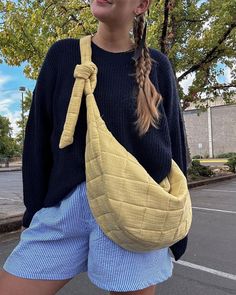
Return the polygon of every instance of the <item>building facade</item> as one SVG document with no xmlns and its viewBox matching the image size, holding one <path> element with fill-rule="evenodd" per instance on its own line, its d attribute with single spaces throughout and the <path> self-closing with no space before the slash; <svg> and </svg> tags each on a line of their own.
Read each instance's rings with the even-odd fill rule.
<svg viewBox="0 0 236 295">
<path fill-rule="evenodd" d="M 236 103 L 230 104 L 223 104 L 220 100 L 212 102 L 209 102 L 209 106 L 205 112 L 201 111 L 201 112 L 192 106 L 188 107 L 183 113 L 189 148 L 192 157 L 196 155 L 200 155 L 204 157 L 214 157 L 222 153 L 236 152 Z"/>
</svg>

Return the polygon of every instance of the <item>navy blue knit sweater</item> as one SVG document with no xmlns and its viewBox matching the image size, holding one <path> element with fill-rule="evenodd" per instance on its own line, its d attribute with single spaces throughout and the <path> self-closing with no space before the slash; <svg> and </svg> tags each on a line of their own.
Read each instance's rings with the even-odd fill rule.
<svg viewBox="0 0 236 295">
<path fill-rule="evenodd" d="M 63 149 L 59 149 L 59 143 L 65 120 L 68 106 L 75 79 L 73 75 L 75 66 L 81 63 L 79 45 L 79 39 L 67 38 L 55 42 L 49 49 L 42 65 L 33 93 L 32 102 L 26 127 L 23 152 L 22 174 L 23 178 L 23 197 L 26 208 L 23 218 L 23 226 L 28 227 L 34 214 L 43 207 L 53 206 L 60 201 L 76 186 L 85 180 L 85 143 L 87 126 L 85 96 L 83 96 L 78 120 L 75 131 L 73 144 Z M 152 177 L 155 181 L 160 182 L 170 171 L 172 157 L 186 176 L 187 171 L 185 141 L 183 131 L 183 124 L 180 114 L 179 99 L 174 76 L 169 59 L 158 50 L 150 48 L 151 56 L 155 61 L 150 74 L 150 79 L 163 97 L 163 102 L 158 106 L 162 116 L 159 130 L 151 126 L 148 132 L 140 139 L 133 123 L 137 119 L 135 115 L 136 103 L 134 88 L 136 82 L 134 77 L 135 67 L 132 58 L 134 51 L 116 53 L 107 51 L 99 47 L 92 40 L 92 61 L 98 66 L 97 84 L 94 94 L 100 113 L 108 128 L 116 139 L 136 158 Z M 187 237 L 170 247 L 176 260 L 180 258 L 186 249 Z"/>
</svg>

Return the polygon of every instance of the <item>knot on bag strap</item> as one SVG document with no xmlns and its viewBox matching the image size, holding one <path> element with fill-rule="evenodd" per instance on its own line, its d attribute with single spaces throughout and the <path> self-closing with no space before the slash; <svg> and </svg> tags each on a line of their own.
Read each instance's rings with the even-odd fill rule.
<svg viewBox="0 0 236 295">
<path fill-rule="evenodd" d="M 92 75 L 96 74 L 97 67 L 96 66 L 93 62 L 87 62 L 83 64 L 77 64 L 74 71 L 74 77 L 76 78 L 89 79 Z"/>
<path fill-rule="evenodd" d="M 84 79 L 85 81 L 85 85 L 84 89 L 85 95 L 91 94 L 93 93 L 96 86 L 97 80 L 97 74 L 98 70 L 96 65 L 91 61 L 89 62 L 84 62 L 86 63 L 76 65 L 74 72 L 74 77 L 80 79 Z"/>
<path fill-rule="evenodd" d="M 75 80 L 74 85 L 72 90 L 72 94 L 70 99 L 65 121 L 62 134 L 60 139 L 59 148 L 63 148 L 73 143 L 73 137 L 79 114 L 82 96 L 84 92 L 87 100 L 87 95 L 93 95 L 93 93 L 97 83 L 97 74 L 98 70 L 96 65 L 91 61 L 81 64 L 76 65 L 74 72 L 74 76 Z"/>
</svg>

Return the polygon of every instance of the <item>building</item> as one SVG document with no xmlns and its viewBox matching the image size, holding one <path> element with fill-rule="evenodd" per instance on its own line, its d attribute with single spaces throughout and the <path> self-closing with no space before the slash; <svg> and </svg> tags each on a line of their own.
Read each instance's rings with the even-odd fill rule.
<svg viewBox="0 0 236 295">
<path fill-rule="evenodd" d="M 236 97 L 232 104 L 226 104 L 222 99 L 218 98 L 213 102 L 205 100 L 205 103 L 203 103 L 206 107 L 208 105 L 207 111 L 201 111 L 195 108 L 195 107 L 192 103 L 183 113 L 187 135 L 188 143 L 190 151 L 192 157 L 196 155 L 200 155 L 204 157 L 214 157 L 220 154 L 225 153 L 232 152 L 236 152 Z"/>
</svg>

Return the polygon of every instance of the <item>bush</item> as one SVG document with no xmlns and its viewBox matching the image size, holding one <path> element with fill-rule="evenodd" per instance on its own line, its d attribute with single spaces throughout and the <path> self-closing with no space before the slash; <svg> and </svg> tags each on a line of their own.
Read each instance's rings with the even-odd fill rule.
<svg viewBox="0 0 236 295">
<path fill-rule="evenodd" d="M 196 155 L 191 158 L 193 159 L 201 159 L 203 157 L 200 155 Z"/>
<path fill-rule="evenodd" d="M 209 154 L 200 155 L 198 154 L 196 155 L 195 155 L 191 158 L 194 159 L 202 159 L 209 158 Z"/>
<path fill-rule="evenodd" d="M 227 163 L 224 164 L 228 166 L 229 166 L 229 171 L 235 173 L 236 173 L 236 156 L 234 157 L 229 158 Z"/>
<path fill-rule="evenodd" d="M 236 153 L 234 152 L 228 152 L 230 153 L 225 153 L 219 154 L 214 158 L 227 158 L 236 157 Z"/>
<path fill-rule="evenodd" d="M 209 177 L 215 174 L 214 173 L 208 166 L 201 165 L 199 160 L 193 160 L 192 163 L 191 167 L 188 169 L 188 173 L 192 176 L 200 176 Z"/>
</svg>

